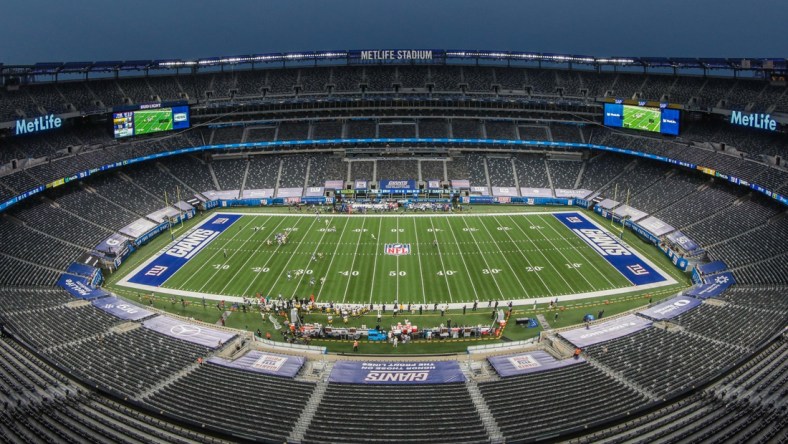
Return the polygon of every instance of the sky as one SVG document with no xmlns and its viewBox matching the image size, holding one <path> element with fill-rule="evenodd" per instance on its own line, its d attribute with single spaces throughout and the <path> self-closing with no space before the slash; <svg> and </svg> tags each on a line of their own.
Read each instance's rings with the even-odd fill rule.
<svg viewBox="0 0 788 444">
<path fill-rule="evenodd" d="M 155 59 L 174 58 L 184 59 L 307 50 L 354 49 L 479 49 L 512 50 L 600 56 L 749 57 L 788 57 L 788 0 L 485 0 L 227 0 L 6 0 L 0 10 L 0 63 L 19 64 L 42 62 Z"/>
</svg>

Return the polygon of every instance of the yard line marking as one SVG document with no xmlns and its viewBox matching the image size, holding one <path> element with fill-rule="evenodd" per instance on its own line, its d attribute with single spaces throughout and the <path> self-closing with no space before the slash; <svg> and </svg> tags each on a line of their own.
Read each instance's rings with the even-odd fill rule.
<svg viewBox="0 0 788 444">
<path fill-rule="evenodd" d="M 570 268 L 573 270 L 588 284 L 592 291 L 595 289 L 594 285 L 587 279 L 585 275 L 580 269 L 576 268 Z M 563 252 L 562 250 L 558 249 L 552 240 L 548 240 L 553 249 L 557 251 L 560 256 L 567 262 L 565 263 L 569 263 L 573 262 L 569 260 Z M 551 226 L 549 227 L 557 234 L 559 233 Z M 549 224 L 543 220 L 543 223 Z M 583 256 L 586 260 L 588 259 L 584 256 Z M 592 266 L 592 268 L 596 268 Z M 599 272 L 599 270 L 596 271 Z M 541 217 L 540 218 L 541 221 Z M 522 232 L 522 228 L 521 229 Z"/>
<path fill-rule="evenodd" d="M 460 257 L 466 270 L 466 274 L 469 278 L 468 280 L 470 281 L 475 296 L 475 300 L 479 300 L 479 296 L 474 283 L 474 279 L 471 278 L 471 275 L 463 254 L 460 254 Z M 452 226 L 452 224 L 447 222 L 453 237 L 457 244 L 457 238 Z M 452 302 L 454 300 L 449 300 Z"/>
<path fill-rule="evenodd" d="M 306 275 L 307 275 L 306 271 L 311 267 L 313 262 L 311 258 L 316 256 L 321 243 L 323 239 L 328 231 L 328 225 L 322 232 L 320 239 L 316 244 L 315 248 L 312 253 L 309 259 L 307 266 L 305 266 L 304 271 L 299 278 L 296 287 L 291 296 L 291 298 L 295 296 L 301 283 Z M 304 244 L 308 244 L 313 242 L 304 242 Z M 314 278 L 314 269 L 312 275 Z M 297 254 L 295 251 L 293 255 Z M 305 254 L 309 254 L 308 252 Z"/>
<path fill-rule="evenodd" d="M 257 246 L 252 253 L 248 255 L 246 259 L 243 263 L 238 269 L 227 281 L 223 288 L 218 293 L 224 293 L 224 291 L 227 287 L 238 275 L 244 268 L 249 261 L 259 250 L 262 246 L 264 242 L 259 242 L 258 246 Z M 243 249 L 244 245 L 254 237 L 254 234 L 238 248 L 233 250 L 233 252 L 230 257 L 225 263 L 229 263 L 232 258 L 238 251 L 247 251 Z M 264 221 L 263 225 L 267 224 L 270 219 L 270 217 Z M 275 230 L 281 224 L 281 220 L 274 229 Z M 245 295 L 245 291 L 242 295 Z"/>
<path fill-rule="evenodd" d="M 448 275 L 445 274 L 446 268 L 444 263 L 442 254 L 440 250 L 440 244 L 437 240 L 437 236 L 435 228 L 431 217 L 429 220 L 433 230 L 433 236 L 436 242 L 436 247 L 441 264 L 441 267 L 443 271 L 445 281 L 447 286 L 447 290 L 449 295 L 450 302 L 453 302 L 453 297 L 452 297 L 450 285 L 448 279 Z M 474 287 L 474 291 L 478 300 L 478 296 Z M 425 305 L 426 303 L 426 296 L 425 298 Z M 467 272 L 467 266 L 466 268 L 466 274 Z M 414 223 L 415 225 L 415 218 Z"/>
<path fill-rule="evenodd" d="M 498 290 L 498 297 L 504 297 L 503 293 L 495 277 L 495 274 L 490 271 L 490 275 Z M 482 251 L 478 244 L 475 245 L 480 254 L 484 262 L 487 269 L 492 270 L 488 263 L 486 257 Z M 471 236 L 476 244 L 476 239 L 473 231 L 469 230 L 468 232 Z M 467 223 L 467 218 L 462 218 L 463 222 L 466 228 L 470 228 Z M 463 260 L 464 263 L 464 257 Z"/>
<path fill-rule="evenodd" d="M 224 251 L 223 249 L 219 249 L 214 253 L 202 264 L 198 268 L 193 274 L 195 276 L 199 275 L 203 268 L 209 265 L 214 257 L 219 254 L 219 251 Z M 259 217 L 254 216 L 250 218 L 249 222 L 245 225 L 236 233 L 232 236 L 230 240 L 234 239 L 240 234 L 252 223 Z M 219 271 L 220 270 L 216 270 L 208 279 L 197 291 L 202 292 L 205 287 L 213 280 Z M 234 249 L 230 257 L 231 258 L 233 254 L 236 254 Z M 178 275 L 177 271 L 173 276 Z M 226 265 L 227 261 L 224 262 Z"/>
<path fill-rule="evenodd" d="M 327 277 L 331 271 L 331 267 L 336 256 L 340 245 L 344 245 L 341 242 L 337 242 L 335 249 L 330 261 L 327 269 L 323 277 Z M 344 235 L 346 230 L 349 224 L 350 216 L 345 219 L 345 224 L 342 231 L 340 235 L 340 241 Z M 318 301 L 325 285 L 325 282 L 320 285 L 321 286 L 315 299 L 316 303 Z"/>
<path fill-rule="evenodd" d="M 299 250 L 301 246 L 301 242 L 296 247 L 294 252 L 290 254 L 290 256 L 271 287 L 268 294 L 272 294 L 282 275 L 288 270 L 288 266 L 294 257 L 296 256 L 295 251 Z M 305 231 L 309 231 L 316 222 L 316 218 L 312 218 L 312 221 Z M 299 218 L 294 225 L 298 225 L 302 218 Z"/>
<path fill-rule="evenodd" d="M 362 222 L 361 232 L 359 233 L 359 237 L 351 264 L 349 272 L 347 278 L 347 282 L 344 294 L 343 295 L 342 303 L 345 303 L 350 282 L 353 275 L 352 273 L 355 262 L 355 258 L 357 257 L 358 249 L 360 241 L 364 234 L 363 230 L 365 225 L 366 220 L 365 218 Z"/>
<path fill-rule="evenodd" d="M 265 262 L 261 268 L 265 268 L 272 259 L 277 255 L 273 253 L 276 253 L 283 245 L 277 245 L 265 261 Z M 262 273 L 258 273 L 249 283 L 244 290 L 244 294 L 257 283 L 257 279 L 264 275 Z M 268 234 L 271 235 L 276 235 L 276 230 L 282 224 L 281 220 Z M 257 253 L 258 249 L 255 249 L 255 252 L 248 257 L 244 263 L 244 266 L 246 266 L 246 262 L 250 261 Z M 259 249 L 262 245 L 263 247 L 263 242 L 260 242 L 260 244 L 257 248 Z M 301 221 L 300 217 L 296 222 L 296 224 Z M 301 244 L 299 241 L 299 247 Z M 272 293 L 268 293 L 269 296 Z M 295 254 L 295 252 L 292 253 Z"/>
<path fill-rule="evenodd" d="M 608 282 L 613 289 L 616 285 L 608 278 L 606 273 L 602 273 L 594 264 L 593 261 L 588 258 L 588 256 L 584 255 L 581 250 L 576 247 L 575 245 L 570 242 L 568 242 L 573 248 L 579 254 L 590 263 L 592 268 Z M 552 230 L 557 233 L 558 231 L 551 225 Z M 543 220 L 542 216 L 538 216 L 540 220 Z M 612 267 L 614 268 L 618 271 L 617 267 Z"/>
<path fill-rule="evenodd" d="M 258 278 L 261 274 L 257 274 L 259 275 L 253 277 L 249 284 L 244 291 L 243 295 L 245 295 L 254 284 L 256 283 Z M 268 258 L 261 268 L 265 268 L 273 257 L 275 257 L 275 254 L 270 254 Z M 277 228 L 281 225 L 282 221 L 280 221 L 268 234 L 269 236 L 275 233 Z M 273 253 L 277 252 L 281 247 L 281 245 L 277 245 L 273 251 Z M 247 262 L 248 261 L 255 255 L 251 255 L 247 258 Z M 232 280 L 228 281 L 228 285 L 229 284 Z"/>
<path fill-rule="evenodd" d="M 370 296 L 369 302 L 372 304 L 373 293 L 374 289 L 375 281 L 376 266 L 377 262 L 381 236 L 383 222 L 384 221 L 380 220 L 379 228 L 376 240 L 375 256 L 374 261 L 373 268 L 373 272 L 371 281 Z"/>
<path fill-rule="evenodd" d="M 508 216 L 517 227 L 533 245 L 534 249 L 538 250 L 541 255 L 545 259 L 546 263 L 555 268 L 557 268 L 553 262 L 549 260 L 545 254 L 522 228 L 514 219 L 512 216 Z M 566 285 L 570 292 L 574 291 L 573 287 L 568 282 L 564 276 L 562 272 L 564 270 L 557 269 L 557 274 Z"/>
<path fill-rule="evenodd" d="M 400 255 L 395 255 L 396 265 L 396 274 L 395 278 L 396 282 L 396 296 L 395 303 L 400 305 L 399 296 L 399 263 Z M 399 218 L 396 218 L 396 243 L 399 244 Z"/>
<path fill-rule="evenodd" d="M 419 265 L 419 272 L 421 280 L 421 286 L 423 298 L 423 303 L 426 304 L 426 296 L 424 284 L 424 271 L 422 266 L 420 248 L 417 254 Z M 415 235 L 416 243 L 414 247 L 418 247 L 419 243 L 418 234 L 418 230 L 416 225 L 415 218 L 413 218 L 414 231 Z"/>
<path fill-rule="evenodd" d="M 521 287 L 526 297 L 530 297 L 521 280 L 519 279 L 518 274 L 514 269 L 498 243 L 495 240 L 483 220 L 479 217 L 479 221 L 482 225 L 498 249 L 501 255 L 504 259 L 511 271 L 513 275 Z M 467 221 L 467 218 L 462 220 Z M 505 234 L 507 232 L 504 230 Z"/>
<path fill-rule="evenodd" d="M 542 283 L 550 296 L 555 295 L 551 290 L 550 286 L 548 286 L 544 280 L 538 272 L 534 272 Z M 521 250 L 517 244 L 513 242 L 519 253 L 522 255 L 529 267 L 533 267 L 532 263 L 526 254 Z M 511 234 L 510 236 L 507 230 L 502 231 L 509 237 L 509 239 L 513 241 Z M 493 217 L 496 223 L 500 224 L 497 217 Z M 542 251 L 538 249 L 533 250 L 525 250 L 528 251 Z M 550 263 L 548 262 L 546 266 Z"/>
</svg>

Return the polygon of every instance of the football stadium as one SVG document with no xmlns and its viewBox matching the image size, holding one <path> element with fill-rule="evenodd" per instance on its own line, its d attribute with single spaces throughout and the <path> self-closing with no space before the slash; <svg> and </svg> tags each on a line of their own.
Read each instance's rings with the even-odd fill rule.
<svg viewBox="0 0 788 444">
<path fill-rule="evenodd" d="M 496 443 L 525 442 L 608 443 L 785 442 L 788 425 L 788 167 L 787 59 L 615 58 L 508 51 L 375 48 L 356 50 L 285 52 L 228 57 L 0 65 L 0 402 L 0 442 L 81 442 Z"/>
</svg>

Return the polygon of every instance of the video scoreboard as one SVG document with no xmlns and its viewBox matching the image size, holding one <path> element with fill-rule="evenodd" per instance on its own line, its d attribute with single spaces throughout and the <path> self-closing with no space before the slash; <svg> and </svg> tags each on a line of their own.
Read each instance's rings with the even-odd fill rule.
<svg viewBox="0 0 788 444">
<path fill-rule="evenodd" d="M 672 135 L 679 135 L 680 110 L 666 107 L 656 107 L 633 105 L 618 103 L 604 103 L 604 117 L 603 121 L 605 126 L 633 129 Z"/>
<path fill-rule="evenodd" d="M 113 131 L 115 139 L 173 130 L 187 129 L 190 125 L 190 115 L 188 105 L 169 106 L 163 107 L 159 104 L 147 104 L 113 111 Z"/>
</svg>

